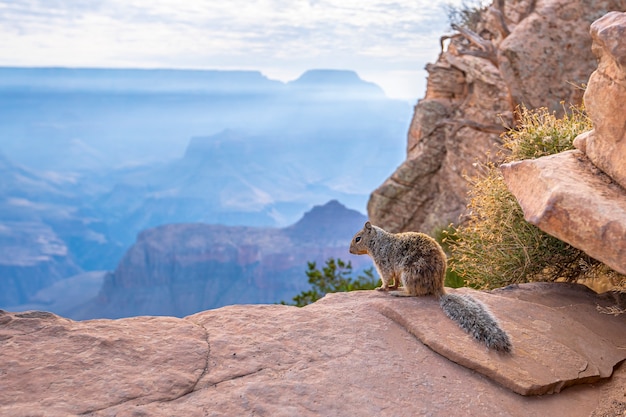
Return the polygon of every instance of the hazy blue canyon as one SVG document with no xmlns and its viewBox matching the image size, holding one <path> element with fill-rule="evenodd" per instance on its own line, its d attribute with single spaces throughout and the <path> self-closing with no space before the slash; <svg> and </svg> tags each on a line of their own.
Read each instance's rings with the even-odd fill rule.
<svg viewBox="0 0 626 417">
<path fill-rule="evenodd" d="M 404 142 L 412 111 L 410 103 L 386 98 L 381 89 L 350 71 L 314 70 L 289 83 L 278 82 L 252 71 L 218 71 L 0 68 L 0 308 L 41 308 L 80 318 L 143 314 L 185 315 L 203 309 L 239 302 L 274 302 L 290 298 L 306 286 L 306 261 L 342 255 L 352 232 L 363 222 L 367 197 L 404 160 Z"/>
</svg>

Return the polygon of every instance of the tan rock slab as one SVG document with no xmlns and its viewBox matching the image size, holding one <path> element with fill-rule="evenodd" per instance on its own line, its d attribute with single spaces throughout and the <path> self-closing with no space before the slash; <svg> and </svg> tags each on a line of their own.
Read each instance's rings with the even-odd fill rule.
<svg viewBox="0 0 626 417">
<path fill-rule="evenodd" d="M 498 293 L 471 293 L 488 305 L 512 336 L 515 352 L 509 357 L 491 354 L 447 318 L 432 298 L 399 299 L 374 291 L 333 294 L 306 308 L 275 305 L 240 305 L 202 312 L 183 319 L 160 317 L 75 322 L 42 313 L 0 314 L 0 416 L 240 416 L 257 415 L 280 416 L 492 416 L 497 415 L 535 417 L 552 416 L 587 417 L 601 406 L 623 396 L 624 367 L 616 369 L 615 382 L 591 383 L 615 359 L 600 361 L 580 346 L 597 346 L 611 358 L 616 342 L 624 350 L 624 318 L 600 315 L 594 306 L 607 300 L 577 288 L 551 291 L 551 285 L 533 291 L 533 285 L 516 287 Z M 554 388 L 556 380 L 546 377 L 549 372 L 569 378 L 577 371 L 588 384 L 569 387 L 557 394 L 531 397 L 520 395 L 486 375 L 485 368 L 495 376 L 516 371 L 530 387 L 535 373 Z M 420 340 L 415 334 L 439 339 L 449 355 L 456 354 L 482 366 L 478 372 L 447 359 Z M 540 358 L 546 347 L 553 346 L 575 357 L 529 365 L 531 358 Z M 583 359 L 599 371 L 593 374 L 581 368 Z M 578 322 L 582 327 L 567 336 L 571 324 Z M 388 318 L 394 314 L 404 317 L 404 321 Z M 582 317 L 594 315 L 588 322 Z"/>
<path fill-rule="evenodd" d="M 43 312 L 7 313 L 0 311 L 0 416 L 25 415 L 79 415 L 93 413 L 135 400 L 139 403 L 172 400 L 192 391 L 206 366 L 208 350 L 205 330 L 195 323 L 172 318 L 141 317 L 115 320 L 99 320 L 76 322 Z"/>
<path fill-rule="evenodd" d="M 625 190 L 600 171 L 579 151 L 569 151 L 558 154 L 531 160 L 518 161 L 502 165 L 501 169 L 507 186 L 517 199 L 523 210 L 525 219 L 547 233 L 570 244 L 621 273 L 626 273 L 626 196 Z"/>
<path fill-rule="evenodd" d="M 521 395 L 538 395 L 555 393 L 568 386 L 596 381 L 611 376 L 614 367 L 626 358 L 626 333 L 617 335 L 609 334 L 617 328 L 626 329 L 626 320 L 601 314 L 595 309 L 599 299 L 592 291 L 580 285 L 574 287 L 565 284 L 558 286 L 550 285 L 546 288 L 560 288 L 549 293 L 547 305 L 509 296 L 523 290 L 526 286 L 518 286 L 492 293 L 479 292 L 464 288 L 456 291 L 474 296 L 491 309 L 511 338 L 514 348 L 513 354 L 502 354 L 490 351 L 476 343 L 468 343 L 468 336 L 454 323 L 441 314 L 437 300 L 426 297 L 400 300 L 399 303 L 379 305 L 383 314 L 398 323 L 435 351 L 457 363 L 481 373 Z"/>
</svg>

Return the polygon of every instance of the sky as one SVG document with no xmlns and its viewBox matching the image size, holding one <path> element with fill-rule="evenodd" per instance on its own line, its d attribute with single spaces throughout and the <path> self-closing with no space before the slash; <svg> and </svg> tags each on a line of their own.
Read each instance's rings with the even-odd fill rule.
<svg viewBox="0 0 626 417">
<path fill-rule="evenodd" d="M 119 68 L 235 69 L 258 70 L 270 78 L 288 82 L 309 69 L 345 69 L 357 71 L 364 80 L 375 82 L 384 89 L 389 97 L 413 100 L 423 97 L 426 83 L 425 64 L 436 60 L 439 52 L 439 38 L 449 30 L 444 4 L 460 4 L 463 0 L 0 0 L 0 66 L 36 66 Z"/>
</svg>

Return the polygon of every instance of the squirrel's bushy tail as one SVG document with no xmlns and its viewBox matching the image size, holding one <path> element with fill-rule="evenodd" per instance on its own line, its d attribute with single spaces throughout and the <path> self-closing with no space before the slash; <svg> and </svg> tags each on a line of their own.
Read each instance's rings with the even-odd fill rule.
<svg viewBox="0 0 626 417">
<path fill-rule="evenodd" d="M 440 303 L 441 307 L 447 316 L 458 323 L 461 327 L 476 339 L 484 344 L 489 348 L 497 351 L 508 352 L 512 351 L 512 346 L 509 337 L 500 327 L 495 319 L 483 304 L 468 295 L 450 294 L 445 294 L 440 297 Z"/>
</svg>

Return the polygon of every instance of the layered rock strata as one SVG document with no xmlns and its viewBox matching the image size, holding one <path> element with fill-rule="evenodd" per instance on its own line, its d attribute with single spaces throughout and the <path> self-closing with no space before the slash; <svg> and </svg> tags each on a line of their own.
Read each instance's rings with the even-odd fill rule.
<svg viewBox="0 0 626 417">
<path fill-rule="evenodd" d="M 170 224 L 146 230 L 139 234 L 137 241 L 127 252 L 114 272 L 106 274 L 102 289 L 97 297 L 68 311 L 68 316 L 76 319 L 115 318 L 143 315 L 165 315 L 183 317 L 196 312 L 231 304 L 273 303 L 290 300 L 297 294 L 309 288 L 306 274 L 308 262 L 315 262 L 320 269 L 329 258 L 340 258 L 352 262 L 355 272 L 371 265 L 369 258 L 347 255 L 347 248 L 354 231 L 361 228 L 366 219 L 364 215 L 333 200 L 321 206 L 316 206 L 304 215 L 302 219 L 293 225 L 282 229 L 271 228 L 235 227 L 194 223 Z"/>
</svg>

